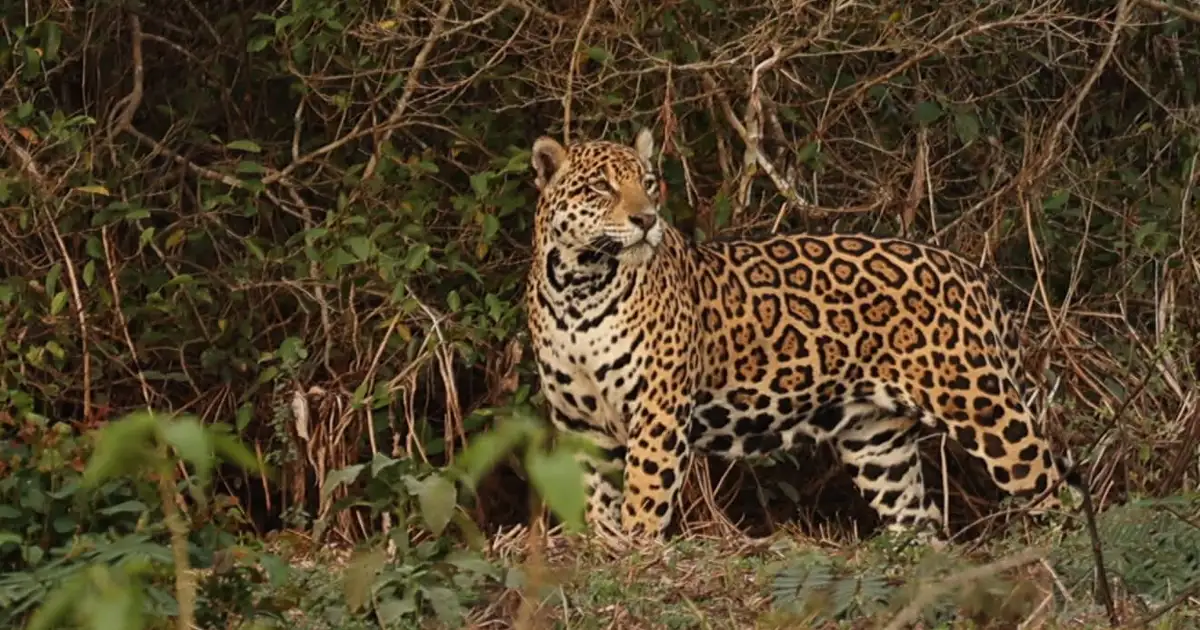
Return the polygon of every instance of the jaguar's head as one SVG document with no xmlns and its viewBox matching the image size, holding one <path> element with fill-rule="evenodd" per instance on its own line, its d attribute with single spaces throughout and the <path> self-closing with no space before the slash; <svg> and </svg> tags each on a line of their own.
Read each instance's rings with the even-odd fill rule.
<svg viewBox="0 0 1200 630">
<path fill-rule="evenodd" d="M 656 175 L 653 170 L 654 141 L 650 131 L 641 129 L 632 147 L 608 141 L 595 141 L 575 143 L 565 147 L 553 138 L 542 136 L 535 141 L 532 151 L 532 161 L 540 194 L 536 219 L 538 236 L 545 244 L 584 255 L 588 254 L 614 256 L 624 262 L 642 263 L 650 259 L 663 238 L 663 225 L 658 215 L 660 194 Z"/>
</svg>

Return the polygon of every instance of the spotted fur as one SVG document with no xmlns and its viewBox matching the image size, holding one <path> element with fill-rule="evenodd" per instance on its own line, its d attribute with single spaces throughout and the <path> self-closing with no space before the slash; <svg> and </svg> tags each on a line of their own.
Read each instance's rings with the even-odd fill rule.
<svg viewBox="0 0 1200 630">
<path fill-rule="evenodd" d="M 795 235 L 694 244 L 658 217 L 658 184 L 652 165 L 654 139 L 643 129 L 633 147 L 601 140 L 564 146 L 546 136 L 535 141 L 532 158 L 539 193 L 527 298 L 530 331 L 543 390 L 556 427 L 586 436 L 599 448 L 586 459 L 589 522 L 607 533 L 660 537 L 671 519 L 690 456 L 698 451 L 734 458 L 788 448 L 803 438 L 832 442 L 863 496 L 891 528 L 927 528 L 942 521 L 940 509 L 925 495 L 916 440 L 920 424 L 946 433 L 986 464 L 996 484 L 1019 497 L 1043 493 L 1069 466 L 1045 442 L 1023 397 L 1025 379 L 1019 360 L 1019 333 L 983 272 L 957 255 L 934 246 L 861 234 Z M 1058 505 L 1054 496 L 1046 496 L 1042 509 Z"/>
</svg>

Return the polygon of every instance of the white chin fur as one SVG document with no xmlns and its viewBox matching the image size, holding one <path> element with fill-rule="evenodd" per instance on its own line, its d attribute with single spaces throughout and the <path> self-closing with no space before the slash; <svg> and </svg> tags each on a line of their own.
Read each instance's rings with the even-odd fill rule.
<svg viewBox="0 0 1200 630">
<path fill-rule="evenodd" d="M 650 230 L 646 232 L 644 237 L 645 241 L 653 247 L 656 247 L 661 244 L 663 237 L 663 231 L 661 219 L 653 225 Z"/>
<path fill-rule="evenodd" d="M 633 245 L 626 247 L 619 252 L 617 256 L 618 260 L 625 264 L 641 265 L 647 263 L 655 255 L 656 247 L 647 240 L 643 240 Z"/>
</svg>

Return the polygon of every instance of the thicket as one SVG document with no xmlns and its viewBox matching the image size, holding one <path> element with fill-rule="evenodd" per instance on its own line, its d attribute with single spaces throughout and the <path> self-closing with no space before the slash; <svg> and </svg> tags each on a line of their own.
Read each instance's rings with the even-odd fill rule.
<svg viewBox="0 0 1200 630">
<path fill-rule="evenodd" d="M 182 505 L 201 566 L 238 531 L 303 531 L 320 544 L 395 535 L 412 523 L 377 508 L 392 500 L 428 501 L 430 467 L 452 464 L 467 439 L 505 416 L 538 417 L 537 385 L 524 346 L 521 298 L 535 196 L 528 165 L 529 147 L 539 134 L 630 141 L 639 126 L 652 127 L 661 147 L 668 219 L 698 238 L 786 229 L 860 229 L 938 242 L 998 269 L 1009 304 L 1026 315 L 1026 360 L 1040 382 L 1048 434 L 1083 458 L 1099 504 L 1196 491 L 1200 445 L 1200 205 L 1196 192 L 1200 146 L 1200 8 L 1183 0 L 948 2 L 487 1 L 34 0 L 3 4 L 0 205 L 0 568 L 32 572 L 70 557 L 81 536 L 109 541 L 164 534 L 155 486 L 117 480 L 85 493 L 78 484 L 92 446 L 87 432 L 128 411 L 147 408 L 194 414 L 206 425 L 226 424 L 276 476 L 218 468 L 214 502 Z M 686 487 L 685 529 L 765 529 L 786 518 L 869 517 L 824 451 L 752 465 L 700 462 Z M 525 465 L 509 459 L 482 482 L 459 527 L 469 534 L 529 520 Z M 958 472 L 948 479 L 959 529 L 988 513 L 994 490 Z M 425 533 L 412 540 L 422 561 L 443 557 L 449 543 Z M 972 469 L 959 452 L 934 448 L 929 465 Z M 431 590 L 403 601 L 447 610 L 453 597 Z"/>
</svg>

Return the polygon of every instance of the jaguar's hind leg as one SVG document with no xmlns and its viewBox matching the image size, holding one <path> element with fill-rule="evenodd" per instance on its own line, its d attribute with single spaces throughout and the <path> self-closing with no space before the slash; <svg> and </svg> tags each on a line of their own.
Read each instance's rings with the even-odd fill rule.
<svg viewBox="0 0 1200 630">
<path fill-rule="evenodd" d="M 835 436 L 834 445 L 842 462 L 849 472 L 862 495 L 881 517 L 888 529 L 896 531 L 913 531 L 930 533 L 939 529 L 942 523 L 942 513 L 936 504 L 926 496 L 917 441 L 919 433 L 917 420 L 895 412 L 876 410 L 859 415 L 846 423 L 844 428 Z"/>
</svg>

